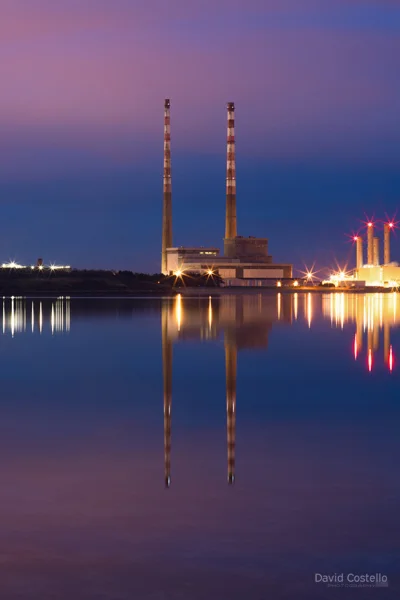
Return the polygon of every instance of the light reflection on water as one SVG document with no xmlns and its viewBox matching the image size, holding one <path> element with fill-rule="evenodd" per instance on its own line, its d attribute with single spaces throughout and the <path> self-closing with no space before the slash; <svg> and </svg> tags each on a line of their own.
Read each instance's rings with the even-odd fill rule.
<svg viewBox="0 0 400 600">
<path fill-rule="evenodd" d="M 400 339 L 397 294 L 284 293 L 141 300 L 3 299 L 3 330 L 1 356 L 3 383 L 0 428 L 3 485 L 0 489 L 0 515 L 5 543 L 1 548 L 0 597 L 47 599 L 58 588 L 60 598 L 209 597 L 236 599 L 274 596 L 290 599 L 341 598 L 344 590 L 322 590 L 312 584 L 313 572 L 376 571 L 392 574 L 391 592 L 398 593 L 394 564 L 398 558 L 400 488 L 395 457 L 400 457 L 398 435 L 398 375 L 395 357 Z"/>
</svg>

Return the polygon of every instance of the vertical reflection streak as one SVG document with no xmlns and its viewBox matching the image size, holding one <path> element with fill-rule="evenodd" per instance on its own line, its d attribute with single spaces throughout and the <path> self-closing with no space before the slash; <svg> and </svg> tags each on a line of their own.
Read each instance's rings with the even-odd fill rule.
<svg viewBox="0 0 400 600">
<path fill-rule="evenodd" d="M 163 371 L 163 401 L 164 423 L 164 477 L 165 487 L 169 489 L 171 482 L 171 436 L 172 404 L 172 368 L 173 352 L 172 341 L 169 337 L 168 325 L 169 313 L 169 306 L 165 301 L 162 305 L 162 349 Z"/>
<path fill-rule="evenodd" d="M 226 379 L 226 400 L 227 422 L 227 463 L 228 471 L 227 475 L 228 483 L 231 484 L 235 482 L 235 447 L 236 425 L 236 384 L 237 362 L 237 349 L 236 342 L 230 341 L 225 336 L 225 357 Z"/>
</svg>

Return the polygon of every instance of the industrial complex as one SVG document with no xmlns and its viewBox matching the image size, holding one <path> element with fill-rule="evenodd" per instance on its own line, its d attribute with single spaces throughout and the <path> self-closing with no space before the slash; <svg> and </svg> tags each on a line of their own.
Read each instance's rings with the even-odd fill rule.
<svg viewBox="0 0 400 600">
<path fill-rule="evenodd" d="M 390 237 L 395 227 L 395 223 L 392 221 L 385 222 L 383 226 L 384 236 L 384 242 L 383 263 L 380 259 L 380 238 L 374 235 L 375 227 L 375 223 L 369 220 L 366 225 L 367 227 L 367 261 L 364 260 L 363 239 L 361 235 L 355 235 L 353 239 L 355 243 L 356 253 L 356 268 L 352 271 L 348 273 L 344 271 L 331 275 L 329 280 L 324 281 L 324 283 L 332 283 L 336 286 L 345 287 L 355 287 L 362 288 L 366 287 L 389 288 L 398 288 L 400 284 L 400 267 L 397 262 L 391 262 L 390 249 Z"/>
<path fill-rule="evenodd" d="M 226 178 L 226 213 L 225 224 L 224 253 L 222 257 L 218 247 L 183 247 L 173 245 L 172 226 L 171 151 L 170 110 L 170 100 L 166 99 L 164 105 L 164 162 L 161 272 L 165 275 L 183 276 L 184 272 L 218 274 L 228 286 L 264 285 L 292 278 L 292 265 L 273 263 L 272 256 L 268 254 L 268 240 L 264 238 L 237 236 L 235 136 L 235 107 L 233 102 L 227 103 L 227 155 Z"/>
</svg>

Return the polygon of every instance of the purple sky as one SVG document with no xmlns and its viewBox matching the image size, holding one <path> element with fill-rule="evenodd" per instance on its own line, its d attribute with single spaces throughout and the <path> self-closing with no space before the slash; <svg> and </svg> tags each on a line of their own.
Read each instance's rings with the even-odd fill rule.
<svg viewBox="0 0 400 600">
<path fill-rule="evenodd" d="M 0 200 L 2 207 L 0 238 L 0 261 L 12 257 L 28 263 L 38 256 L 79 266 L 99 266 L 157 271 L 159 267 L 161 220 L 163 98 L 171 97 L 172 125 L 174 233 L 175 244 L 220 244 L 224 232 L 225 102 L 236 101 L 239 234 L 268 236 L 273 257 L 300 265 L 317 259 L 320 267 L 350 252 L 343 233 L 357 226 L 365 211 L 381 217 L 395 212 L 400 196 L 400 80 L 397 73 L 400 50 L 400 2 L 385 0 L 204 0 L 196 3 L 186 0 L 1 0 L 0 43 Z"/>
</svg>

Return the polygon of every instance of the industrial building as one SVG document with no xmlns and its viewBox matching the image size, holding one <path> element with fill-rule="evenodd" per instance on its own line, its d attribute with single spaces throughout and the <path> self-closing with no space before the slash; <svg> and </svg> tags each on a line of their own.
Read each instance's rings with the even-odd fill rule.
<svg viewBox="0 0 400 600">
<path fill-rule="evenodd" d="M 374 223 L 370 222 L 367 225 L 367 265 L 363 261 L 363 242 L 362 238 L 357 236 L 356 243 L 357 263 L 354 275 L 357 280 L 365 282 L 365 286 L 386 287 L 398 287 L 400 283 L 400 268 L 397 262 L 391 262 L 390 251 L 390 236 L 394 226 L 394 222 L 388 222 L 384 224 L 384 258 L 383 263 L 380 262 L 379 243 L 379 238 L 374 236 Z"/>
<path fill-rule="evenodd" d="M 363 239 L 361 236 L 357 235 L 353 237 L 356 247 L 356 267 L 353 272 L 346 274 L 344 271 L 333 275 L 323 283 L 333 282 L 336 286 L 347 287 L 371 287 L 398 288 L 400 285 L 400 267 L 397 262 L 391 262 L 390 251 L 390 237 L 395 225 L 392 221 L 384 223 L 384 259 L 382 264 L 380 260 L 380 241 L 378 237 L 374 235 L 375 224 L 371 221 L 367 223 L 367 262 L 364 262 Z"/>
<path fill-rule="evenodd" d="M 237 235 L 236 189 L 235 132 L 235 109 L 233 101 L 227 104 L 227 155 L 226 178 L 226 215 L 225 222 L 224 255 L 220 257 L 220 250 L 215 247 L 191 247 L 173 246 L 172 237 L 172 199 L 171 176 L 171 159 L 170 100 L 166 99 L 164 105 L 164 164 L 162 242 L 161 272 L 166 275 L 176 274 L 181 275 L 185 272 L 212 273 L 218 274 L 223 278 L 226 285 L 264 285 L 268 280 L 273 283 L 284 278 L 292 279 L 292 264 L 276 264 L 268 253 L 268 239 L 250 236 L 246 237 Z"/>
</svg>

